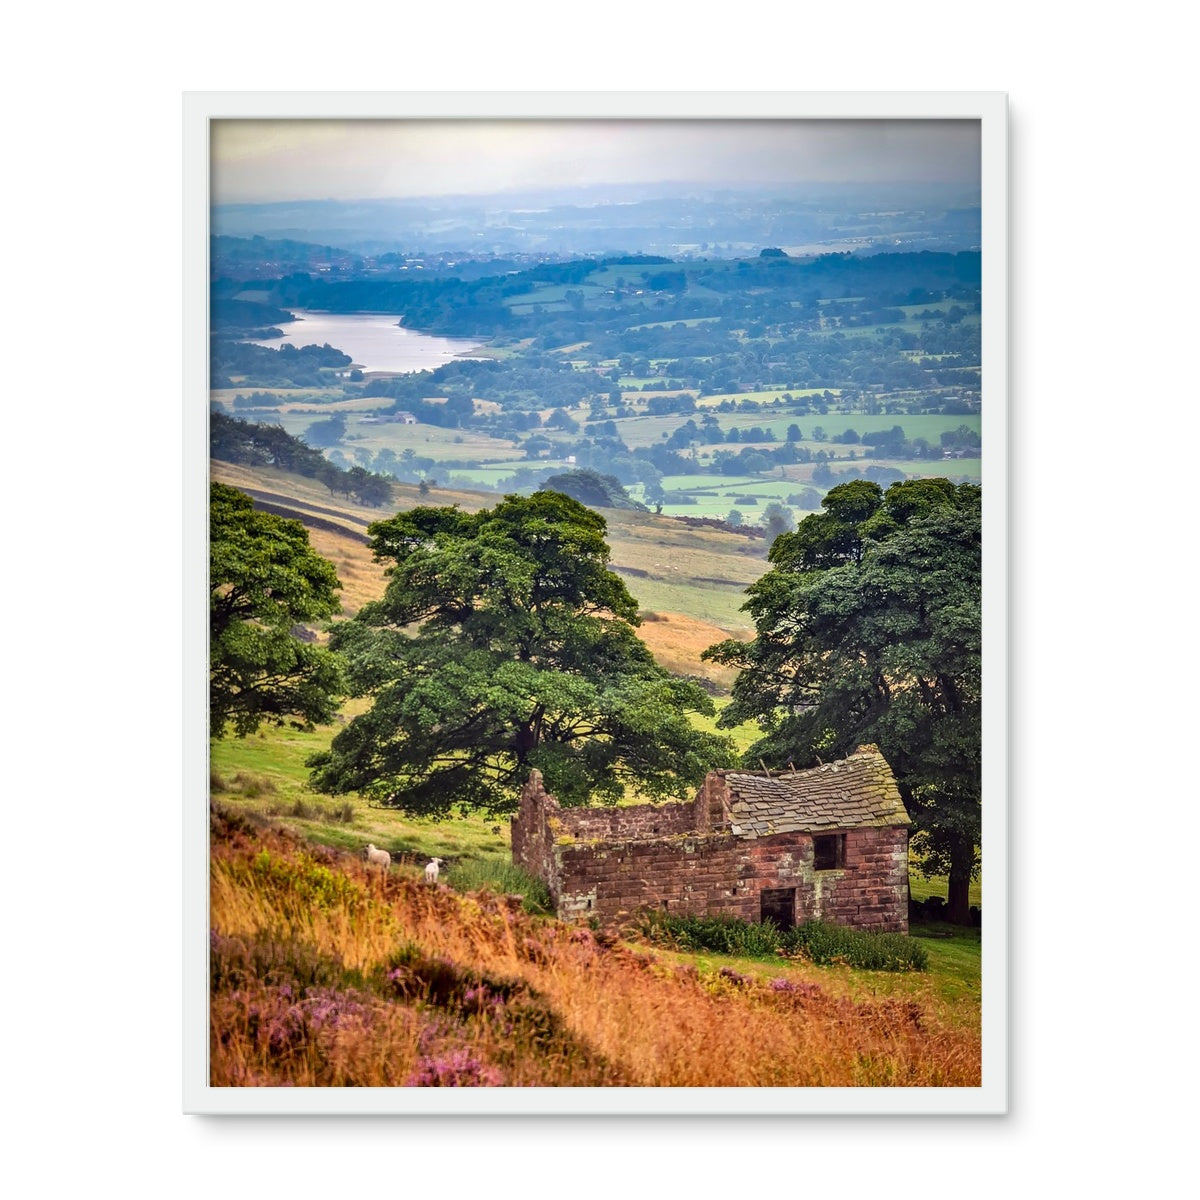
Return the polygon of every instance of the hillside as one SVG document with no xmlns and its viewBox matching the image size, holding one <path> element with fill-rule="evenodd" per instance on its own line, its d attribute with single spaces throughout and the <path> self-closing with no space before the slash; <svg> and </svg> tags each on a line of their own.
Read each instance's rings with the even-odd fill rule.
<svg viewBox="0 0 1200 1200">
<path fill-rule="evenodd" d="M 702 649 L 731 635 L 748 636 L 751 626 L 746 614 L 739 612 L 745 587 L 766 571 L 765 541 L 713 528 L 692 527 L 672 518 L 622 510 L 603 510 L 608 523 L 613 569 L 623 576 L 642 609 L 643 623 L 638 632 L 663 666 L 674 673 L 698 675 L 725 689 L 732 683 L 733 672 L 699 660 Z M 383 591 L 384 568 L 374 561 L 367 545 L 367 526 L 391 513 L 335 496 L 318 481 L 266 467 L 249 467 L 211 460 L 211 478 L 243 490 L 266 510 L 302 521 L 316 550 L 334 564 L 342 583 L 344 614 L 349 616 Z M 392 510 L 400 511 L 420 505 L 457 505 L 470 512 L 496 504 L 497 495 L 437 487 L 423 497 L 416 486 L 396 484 Z"/>
<path fill-rule="evenodd" d="M 212 814 L 211 919 L 211 1084 L 224 1086 L 979 1086 L 978 960 L 958 987 L 967 989 L 967 1003 L 945 990 L 948 981 L 963 974 L 930 943 L 931 972 L 865 972 L 791 959 L 765 963 L 726 959 L 721 967 L 704 957 L 656 950 L 523 912 L 520 899 L 483 890 L 462 896 L 443 884 L 418 883 L 417 868 L 370 869 L 356 856 L 311 846 L 217 808 Z"/>
</svg>

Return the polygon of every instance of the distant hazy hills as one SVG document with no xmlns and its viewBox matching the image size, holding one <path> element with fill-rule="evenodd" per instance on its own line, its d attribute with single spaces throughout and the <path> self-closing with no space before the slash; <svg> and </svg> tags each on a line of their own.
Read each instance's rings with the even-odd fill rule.
<svg viewBox="0 0 1200 1200">
<path fill-rule="evenodd" d="M 767 247 L 780 247 L 794 254 L 840 251 L 977 249 L 981 243 L 979 195 L 959 185 L 814 185 L 801 193 L 776 190 L 718 191 L 679 184 L 650 195 L 644 189 L 577 189 L 552 193 L 357 201 L 324 200 L 214 206 L 211 231 L 218 235 L 298 240 L 360 253 L 609 254 L 632 252 L 718 257 L 742 255 Z"/>
</svg>

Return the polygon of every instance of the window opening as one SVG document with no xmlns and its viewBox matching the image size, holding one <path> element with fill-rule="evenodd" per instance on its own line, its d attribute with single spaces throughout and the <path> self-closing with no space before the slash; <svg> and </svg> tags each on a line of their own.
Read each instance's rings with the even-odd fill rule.
<svg viewBox="0 0 1200 1200">
<path fill-rule="evenodd" d="M 845 864 L 845 834 L 835 834 L 833 835 L 814 835 L 813 839 L 814 853 L 814 870 L 827 870 L 843 868 Z"/>
</svg>

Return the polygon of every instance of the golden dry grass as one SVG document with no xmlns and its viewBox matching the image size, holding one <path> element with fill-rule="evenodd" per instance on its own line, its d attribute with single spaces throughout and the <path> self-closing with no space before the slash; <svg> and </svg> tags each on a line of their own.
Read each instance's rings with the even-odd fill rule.
<svg viewBox="0 0 1200 1200">
<path fill-rule="evenodd" d="M 714 973 L 556 921 L 530 918 L 501 896 L 467 896 L 368 868 L 355 858 L 308 851 L 279 833 L 259 831 L 218 814 L 214 816 L 211 904 L 213 934 L 212 1075 L 213 1085 L 396 1086 L 415 1081 L 440 1085 L 593 1086 L 978 1086 L 980 1075 L 979 1033 L 944 1022 L 935 1006 L 895 997 L 857 1001 L 823 988 L 817 967 L 786 966 L 775 985 L 730 970 Z"/>
<path fill-rule="evenodd" d="M 714 624 L 677 613 L 642 613 L 643 623 L 637 628 L 638 636 L 649 648 L 660 666 L 673 673 L 699 675 L 710 680 L 726 691 L 730 688 L 737 674 L 737 670 L 701 660 L 700 655 L 704 649 L 728 637 L 729 633 Z"/>
</svg>

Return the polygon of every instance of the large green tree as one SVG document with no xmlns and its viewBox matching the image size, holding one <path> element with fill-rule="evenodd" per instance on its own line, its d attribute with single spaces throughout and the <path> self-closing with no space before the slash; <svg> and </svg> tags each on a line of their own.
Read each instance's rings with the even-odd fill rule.
<svg viewBox="0 0 1200 1200">
<path fill-rule="evenodd" d="M 250 498 L 236 489 L 214 481 L 210 490 L 210 734 L 219 738 L 231 727 L 240 737 L 252 732 L 264 722 L 280 725 L 287 721 L 302 727 L 331 721 L 338 710 L 343 684 L 339 660 L 330 650 L 295 636 L 296 626 L 324 620 L 339 611 L 339 582 L 334 567 L 311 548 L 305 528 L 298 522 L 255 510 Z"/>
<path fill-rule="evenodd" d="M 693 729 L 688 713 L 712 714 L 715 706 L 700 687 L 663 671 L 636 635 L 637 606 L 620 577 L 609 569 L 605 519 L 564 494 L 544 490 L 529 497 L 509 496 L 493 508 L 470 515 L 454 508 L 421 507 L 374 524 L 369 529 L 376 558 L 392 563 L 385 596 L 335 628 L 333 643 L 346 657 L 352 694 L 372 697 L 373 705 L 336 735 L 328 752 L 310 758 L 315 786 L 332 793 L 359 791 L 386 805 L 425 815 L 477 809 L 509 811 L 530 769 L 538 768 L 563 804 L 618 801 L 629 783 L 650 798 L 682 795 L 700 783 L 708 769 L 733 762 L 729 740 Z"/>
<path fill-rule="evenodd" d="M 830 490 L 821 513 L 805 518 L 794 533 L 779 536 L 771 551 L 772 570 L 750 587 L 745 607 L 755 620 L 756 637 L 749 643 L 727 641 L 709 649 L 704 656 L 741 669 L 720 725 L 756 720 L 765 734 L 745 757 L 806 765 L 848 754 L 860 743 L 877 743 L 893 767 L 915 826 L 914 846 L 927 873 L 948 874 L 950 919 L 966 922 L 968 886 L 979 865 L 981 783 L 981 490 L 975 485 L 956 486 L 944 480 L 919 480 L 892 485 L 885 495 L 873 482 L 857 481 Z"/>
</svg>

